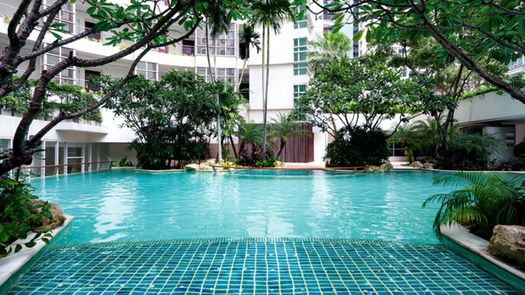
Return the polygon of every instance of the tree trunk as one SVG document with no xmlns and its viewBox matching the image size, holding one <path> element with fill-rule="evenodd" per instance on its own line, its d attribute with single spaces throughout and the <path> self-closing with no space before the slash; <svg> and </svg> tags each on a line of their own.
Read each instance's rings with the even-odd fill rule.
<svg viewBox="0 0 525 295">
<path fill-rule="evenodd" d="M 286 141 L 281 139 L 280 146 L 280 148 L 277 155 L 277 158 L 279 158 L 283 151 L 285 147 L 286 143 Z"/>
<path fill-rule="evenodd" d="M 428 30 L 431 35 L 448 53 L 456 58 L 468 69 L 477 73 L 488 82 L 497 87 L 507 92 L 514 98 L 525 104 L 525 93 L 505 81 L 499 77 L 491 74 L 487 70 L 483 69 L 470 57 L 466 54 L 458 47 L 448 40 L 444 35 L 440 33 L 428 19 L 425 14 L 421 11 L 417 5 L 413 5 L 413 8 L 420 17 L 423 22 L 423 24 Z"/>
<path fill-rule="evenodd" d="M 230 135 L 229 137 L 230 143 L 231 144 L 235 159 L 236 158 L 240 157 L 239 156 L 237 152 L 237 151 L 233 138 L 234 137 Z"/>
<path fill-rule="evenodd" d="M 267 148 L 267 114 L 268 103 L 268 99 L 269 71 L 269 64 L 270 58 L 269 60 L 270 48 L 270 28 L 271 27 L 267 26 L 266 31 L 266 67 L 266 75 L 265 88 L 263 102 L 263 153 L 262 158 L 266 160 Z"/>
</svg>

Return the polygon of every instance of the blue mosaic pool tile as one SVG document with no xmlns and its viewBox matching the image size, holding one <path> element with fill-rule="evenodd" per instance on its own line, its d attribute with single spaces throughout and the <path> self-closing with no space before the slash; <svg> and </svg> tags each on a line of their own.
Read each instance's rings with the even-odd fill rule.
<svg viewBox="0 0 525 295">
<path fill-rule="evenodd" d="M 273 240 L 241 239 L 235 240 L 223 239 L 201 240 L 188 240 L 108 243 L 52 247 L 37 260 L 31 269 L 21 277 L 9 294 L 312 294 L 519 294 L 510 287 L 477 268 L 441 245 L 415 244 L 369 241 L 309 239 L 281 239 Z"/>
</svg>

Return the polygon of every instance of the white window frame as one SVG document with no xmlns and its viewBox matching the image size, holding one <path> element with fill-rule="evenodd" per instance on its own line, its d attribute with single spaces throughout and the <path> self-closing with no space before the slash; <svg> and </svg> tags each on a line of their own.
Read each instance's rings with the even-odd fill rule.
<svg viewBox="0 0 525 295">
<path fill-rule="evenodd" d="M 293 66 L 294 76 L 300 76 L 307 75 L 308 73 L 307 57 L 308 47 L 308 41 L 306 37 L 301 37 L 303 38 L 295 38 L 293 39 L 294 45 L 293 43 L 294 55 L 294 61 Z M 299 58 L 303 52 L 305 56 L 304 60 Z M 304 39 L 305 43 L 303 46 L 301 43 L 302 39 L 303 41 Z"/>
<path fill-rule="evenodd" d="M 295 84 L 297 85 L 293 85 L 293 96 L 295 102 L 301 95 L 305 93 L 307 89 L 307 85 L 305 84 Z"/>
<path fill-rule="evenodd" d="M 233 57 L 237 55 L 238 39 L 237 28 L 236 24 L 231 24 L 228 33 L 224 33 L 219 35 L 216 40 L 217 56 L 231 56 Z M 197 55 L 206 55 L 206 43 L 205 39 L 206 37 L 205 30 L 201 29 L 196 30 L 195 46 L 195 51 Z M 209 41 L 210 55 L 214 55 L 215 49 L 213 46 L 213 39 L 209 36 Z M 221 54 L 221 49 L 225 51 Z M 232 42 L 231 46 L 227 44 Z"/>
<path fill-rule="evenodd" d="M 217 80 L 221 80 L 225 82 L 230 83 L 233 85 L 235 85 L 237 78 L 237 70 L 234 68 L 217 68 L 217 74 L 216 76 Z M 209 69 L 209 67 L 196 67 L 195 70 L 195 74 L 199 75 L 205 79 L 205 81 L 209 82 L 211 81 L 211 77 Z M 232 74 L 228 74 L 229 70 L 230 72 L 234 72 Z M 213 67 L 212 70 L 214 70 Z"/>
<path fill-rule="evenodd" d="M 71 5 L 71 10 L 66 10 L 62 8 L 61 9 L 58 13 L 56 17 L 56 21 L 59 22 L 63 23 L 70 24 L 72 29 L 71 31 L 67 30 L 70 34 L 76 34 L 76 4 L 68 1 L 64 6 Z M 71 13 L 73 17 L 71 21 L 63 19 L 63 12 Z M 44 0 L 44 6 L 47 7 L 51 5 L 50 3 L 49 5 L 47 0 Z"/>
<path fill-rule="evenodd" d="M 135 72 L 136 75 L 143 74 L 146 79 L 150 79 L 149 78 L 147 74 L 150 73 L 155 73 L 155 81 L 158 81 L 159 79 L 159 64 L 157 63 L 144 61 L 140 61 L 135 68 L 134 72 Z M 155 65 L 155 70 L 149 70 L 148 65 L 151 64 Z M 142 64 L 145 65 L 145 68 L 142 68 L 138 67 Z"/>
<path fill-rule="evenodd" d="M 53 79 L 58 79 L 58 83 L 62 85 L 62 84 L 66 84 L 77 85 L 77 69 L 74 65 L 63 70 L 56 75 Z M 49 58 L 50 55 L 58 57 L 59 62 L 68 57 L 62 54 L 64 49 L 70 50 L 72 51 L 74 56 L 76 56 L 76 50 L 71 48 L 65 47 L 59 47 L 55 49 L 59 51 L 59 54 L 57 55 L 53 53 L 49 52 L 45 53 L 43 56 L 43 67 L 41 67 L 45 70 L 49 70 L 48 69 L 57 64 L 51 64 L 48 62 Z M 63 72 L 67 70 L 73 70 L 73 78 L 65 77 L 63 76 Z M 63 80 L 72 80 L 72 83 L 63 83 Z"/>
</svg>

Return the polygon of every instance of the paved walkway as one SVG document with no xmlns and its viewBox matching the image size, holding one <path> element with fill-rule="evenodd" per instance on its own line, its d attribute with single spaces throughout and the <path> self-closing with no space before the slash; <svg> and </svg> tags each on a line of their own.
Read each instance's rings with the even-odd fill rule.
<svg viewBox="0 0 525 295">
<path fill-rule="evenodd" d="M 307 239 L 286 239 L 268 240 L 246 239 L 233 240 L 223 239 L 191 240 L 111 243 L 56 247 L 51 247 L 17 283 L 10 294 L 516 294 L 511 288 L 477 268 L 440 245 L 416 244 L 370 241 Z"/>
</svg>

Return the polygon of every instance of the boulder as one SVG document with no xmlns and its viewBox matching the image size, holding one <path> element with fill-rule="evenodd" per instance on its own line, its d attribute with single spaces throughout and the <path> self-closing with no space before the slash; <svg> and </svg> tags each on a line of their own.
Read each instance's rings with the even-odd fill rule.
<svg viewBox="0 0 525 295">
<path fill-rule="evenodd" d="M 199 171 L 213 171 L 213 168 L 207 163 L 201 163 L 199 166 Z"/>
<path fill-rule="evenodd" d="M 423 168 L 429 170 L 435 169 L 434 168 L 432 163 L 426 162 L 428 163 L 423 164 Z"/>
<path fill-rule="evenodd" d="M 190 171 L 190 172 L 194 171 L 198 171 L 200 167 L 200 165 L 198 164 L 189 164 L 184 167 L 185 172 L 186 171 Z"/>
<path fill-rule="evenodd" d="M 488 250 L 491 254 L 509 261 L 513 261 L 515 265 L 521 268 L 525 268 L 525 226 L 509 225 L 495 225 Z"/>
<path fill-rule="evenodd" d="M 419 169 L 424 168 L 423 162 L 422 164 L 420 161 L 415 161 L 412 163 L 412 167 Z"/>
<path fill-rule="evenodd" d="M 63 225 L 64 221 L 65 221 L 65 217 L 62 211 L 59 206 L 53 203 L 50 203 L 43 200 L 38 199 L 34 199 L 30 202 L 32 203 L 32 207 L 31 211 L 38 214 L 42 213 L 42 207 L 48 204 L 49 206 L 49 211 L 52 217 L 52 220 L 46 217 L 42 217 L 40 226 L 35 226 L 32 230 L 36 232 L 44 232 L 49 231 Z"/>
<path fill-rule="evenodd" d="M 381 173 L 385 171 L 383 167 L 381 166 L 376 166 L 371 165 L 367 166 L 364 170 L 366 172 L 372 173 L 377 172 L 381 172 Z"/>
<path fill-rule="evenodd" d="M 387 163 L 383 163 L 380 167 L 381 168 L 385 171 L 392 171 L 394 169 L 393 165 L 389 162 L 385 162 Z"/>
</svg>

